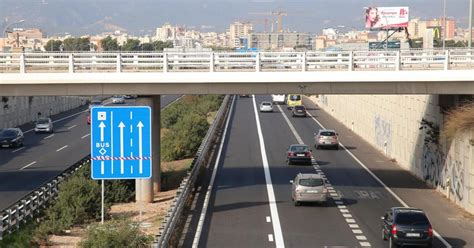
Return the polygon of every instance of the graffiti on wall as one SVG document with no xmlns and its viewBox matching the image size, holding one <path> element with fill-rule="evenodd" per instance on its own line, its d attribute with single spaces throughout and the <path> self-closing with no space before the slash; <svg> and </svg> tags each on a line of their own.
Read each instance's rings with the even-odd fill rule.
<svg viewBox="0 0 474 248">
<path fill-rule="evenodd" d="M 436 187 L 444 189 L 447 187 L 449 177 L 449 188 L 450 194 L 454 196 L 457 200 L 462 201 L 464 197 L 464 190 L 465 186 L 464 181 L 464 166 L 462 162 L 453 158 L 451 155 L 445 155 L 440 147 L 434 144 L 426 144 L 423 146 L 422 165 L 423 179 Z"/>
<path fill-rule="evenodd" d="M 389 154 L 391 150 L 391 144 L 392 134 L 391 123 L 390 123 L 386 121 L 378 115 L 377 114 L 374 118 L 374 122 L 375 142 L 377 146 L 383 149 L 385 149 L 385 141 L 386 143 L 387 153 Z"/>
</svg>

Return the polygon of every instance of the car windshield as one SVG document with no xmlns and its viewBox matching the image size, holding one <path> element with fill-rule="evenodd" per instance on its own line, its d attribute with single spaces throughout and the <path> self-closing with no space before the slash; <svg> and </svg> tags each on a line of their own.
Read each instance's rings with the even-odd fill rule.
<svg viewBox="0 0 474 248">
<path fill-rule="evenodd" d="M 307 146 L 292 146 L 291 149 L 291 151 L 296 152 L 305 152 L 309 151 L 309 150 Z"/>
<path fill-rule="evenodd" d="M 301 99 L 301 96 L 299 95 L 291 95 L 290 98 L 290 100 L 295 101 L 297 101 Z"/>
<path fill-rule="evenodd" d="M 37 122 L 37 124 L 48 124 L 49 122 L 49 120 L 47 119 L 39 119 Z"/>
<path fill-rule="evenodd" d="M 102 102 L 98 101 L 95 100 L 91 102 L 91 105 L 100 105 L 101 103 Z"/>
<path fill-rule="evenodd" d="M 320 135 L 323 136 L 333 136 L 337 135 L 333 132 L 325 131 L 323 132 L 321 132 Z"/>
<path fill-rule="evenodd" d="M 0 131 L 0 137 L 15 137 L 16 135 L 16 131 L 9 129 L 4 130 Z"/>
<path fill-rule="evenodd" d="M 115 94 L 114 98 L 122 98 L 122 96 L 116 95 Z"/>
<path fill-rule="evenodd" d="M 270 106 L 272 104 L 268 102 L 263 102 L 262 105 L 266 106 Z"/>
<path fill-rule="evenodd" d="M 323 180 L 319 178 L 310 178 L 306 179 L 300 179 L 299 181 L 299 185 L 303 186 L 310 187 L 322 186 L 323 184 Z"/>
<path fill-rule="evenodd" d="M 405 213 L 398 213 L 398 214 L 396 218 L 396 223 L 402 225 L 425 225 L 429 224 L 429 222 L 427 218 L 424 214 L 420 213 L 409 212 Z"/>
</svg>

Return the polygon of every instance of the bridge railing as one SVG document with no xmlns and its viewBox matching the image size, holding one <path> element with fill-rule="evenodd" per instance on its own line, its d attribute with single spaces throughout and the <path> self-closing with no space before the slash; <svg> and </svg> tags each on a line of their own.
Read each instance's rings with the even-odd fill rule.
<svg viewBox="0 0 474 248">
<path fill-rule="evenodd" d="M 71 73 L 78 72 L 166 72 L 239 72 L 243 71 L 262 72 L 295 71 L 295 72 L 332 70 L 336 71 L 371 70 L 441 70 L 474 69 L 474 49 L 453 49 L 451 50 L 399 50 L 377 51 L 332 51 L 320 52 L 316 51 L 302 52 L 252 52 L 246 53 L 228 52 L 160 53 L 153 52 L 131 53 L 104 52 L 100 53 L 85 52 L 67 53 L 0 53 L 0 73 L 16 73 L 67 72 Z"/>
</svg>

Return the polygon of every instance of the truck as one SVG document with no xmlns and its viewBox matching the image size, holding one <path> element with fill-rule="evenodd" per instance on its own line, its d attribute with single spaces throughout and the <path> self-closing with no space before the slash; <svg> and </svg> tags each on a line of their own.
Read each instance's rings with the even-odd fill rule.
<svg viewBox="0 0 474 248">
<path fill-rule="evenodd" d="M 285 94 L 272 94 L 272 100 L 273 104 L 285 104 L 285 100 L 286 98 Z"/>
</svg>

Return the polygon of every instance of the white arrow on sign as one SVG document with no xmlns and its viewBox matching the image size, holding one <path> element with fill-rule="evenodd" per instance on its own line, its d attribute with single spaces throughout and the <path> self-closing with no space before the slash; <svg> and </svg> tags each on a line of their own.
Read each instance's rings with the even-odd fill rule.
<svg viewBox="0 0 474 248">
<path fill-rule="evenodd" d="M 124 154 L 124 143 L 123 138 L 124 140 L 123 130 L 125 126 L 123 122 L 120 122 L 118 126 L 120 129 L 120 155 L 122 159 L 120 160 L 121 162 L 121 174 L 124 174 L 124 162 L 123 158 Z"/>
<path fill-rule="evenodd" d="M 101 128 L 100 141 L 103 142 L 104 140 L 104 129 L 106 126 L 102 121 L 99 125 L 100 130 Z"/>
<path fill-rule="evenodd" d="M 144 126 L 142 122 L 140 121 L 137 126 L 139 130 L 139 142 L 138 140 L 139 146 L 139 158 L 140 156 L 139 163 L 139 173 L 142 174 L 143 168 L 142 151 L 142 129 Z"/>
</svg>

